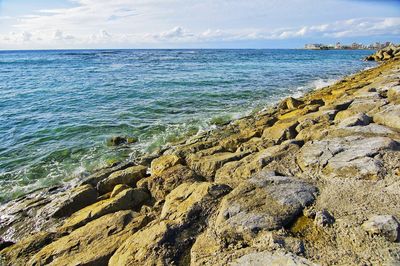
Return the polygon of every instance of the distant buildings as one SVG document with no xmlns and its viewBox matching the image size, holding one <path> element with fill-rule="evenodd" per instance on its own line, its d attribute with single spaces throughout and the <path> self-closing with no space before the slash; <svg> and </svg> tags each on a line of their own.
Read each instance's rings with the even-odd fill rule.
<svg viewBox="0 0 400 266">
<path fill-rule="evenodd" d="M 304 48 L 304 49 L 313 50 L 332 50 L 330 49 L 343 50 L 347 49 L 350 50 L 362 50 L 367 49 L 374 50 L 378 50 L 393 44 L 390 42 L 381 43 L 377 42 L 369 45 L 365 45 L 360 43 L 355 43 L 355 42 L 350 45 L 343 45 L 339 42 L 335 43 L 337 44 L 323 44 L 319 43 L 313 44 L 306 44 Z"/>
</svg>

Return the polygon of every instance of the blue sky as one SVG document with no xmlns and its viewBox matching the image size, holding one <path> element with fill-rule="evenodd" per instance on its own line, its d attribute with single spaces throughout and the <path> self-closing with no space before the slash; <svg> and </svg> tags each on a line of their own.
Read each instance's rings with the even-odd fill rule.
<svg viewBox="0 0 400 266">
<path fill-rule="evenodd" d="M 367 43 L 382 41 L 400 42 L 400 0 L 268 0 L 240 1 L 236 0 L 65 0 L 0 0 L 0 49 L 52 49 L 75 48 L 300 48 L 306 43 L 322 42 L 333 43 L 340 41 L 344 43 L 358 42 Z"/>
</svg>

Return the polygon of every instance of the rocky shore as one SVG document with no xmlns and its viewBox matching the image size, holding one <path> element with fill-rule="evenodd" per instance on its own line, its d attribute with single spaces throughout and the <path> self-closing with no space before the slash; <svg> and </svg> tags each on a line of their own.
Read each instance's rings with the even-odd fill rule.
<svg viewBox="0 0 400 266">
<path fill-rule="evenodd" d="M 288 98 L 273 107 L 254 115 L 237 120 L 216 130 L 210 131 L 164 149 L 160 154 L 141 158 L 135 162 L 121 163 L 101 170 L 73 184 L 38 191 L 0 206 L 0 265 L 384 265 L 400 265 L 400 206 L 400 57 L 394 57 L 378 66 L 346 78 L 328 87 L 314 91 L 298 99 Z"/>
</svg>

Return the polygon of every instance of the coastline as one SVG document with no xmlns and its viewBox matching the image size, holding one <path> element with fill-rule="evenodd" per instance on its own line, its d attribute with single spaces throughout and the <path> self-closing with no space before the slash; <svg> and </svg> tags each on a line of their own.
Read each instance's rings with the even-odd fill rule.
<svg viewBox="0 0 400 266">
<path fill-rule="evenodd" d="M 241 118 L 215 130 L 208 131 L 173 146 L 164 148 L 159 155 L 144 157 L 138 161 L 114 165 L 66 187 L 52 188 L 30 194 L 1 206 L 0 235 L 10 246 L 0 251 L 6 265 L 33 264 L 46 264 L 67 265 L 73 263 L 104 265 L 127 265 L 131 263 L 160 264 L 222 265 L 228 263 L 243 263 L 256 259 L 287 259 L 297 263 L 346 264 L 399 262 L 398 236 L 393 236 L 398 228 L 393 217 L 393 230 L 368 230 L 368 225 L 363 225 L 375 214 L 400 218 L 400 211 L 395 203 L 400 201 L 399 183 L 400 151 L 400 126 L 397 120 L 400 109 L 399 86 L 400 60 L 394 59 L 378 66 L 347 77 L 330 86 L 312 91 L 297 99 L 290 97 L 259 113 Z"/>
</svg>

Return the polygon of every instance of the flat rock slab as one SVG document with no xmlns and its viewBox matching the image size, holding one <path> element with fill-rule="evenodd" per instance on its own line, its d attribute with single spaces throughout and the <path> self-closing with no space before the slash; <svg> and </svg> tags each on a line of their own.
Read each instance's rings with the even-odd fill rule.
<svg viewBox="0 0 400 266">
<path fill-rule="evenodd" d="M 385 173 L 385 169 L 381 160 L 375 158 L 375 156 L 386 151 L 397 151 L 400 145 L 395 141 L 386 137 L 374 137 L 368 138 L 360 136 L 349 136 L 351 137 L 328 139 L 324 140 L 307 142 L 301 149 L 297 157 L 297 161 L 302 170 L 311 173 L 315 176 L 356 178 L 361 179 L 380 179 Z"/>
<path fill-rule="evenodd" d="M 240 235 L 245 236 L 263 230 L 272 230 L 284 227 L 289 224 L 302 212 L 303 208 L 314 202 L 317 191 L 315 186 L 291 177 L 281 176 L 269 176 L 270 173 L 260 172 L 259 174 L 248 180 L 242 183 L 223 199 L 216 222 L 215 229 L 220 235 L 225 237 L 229 235 L 233 237 Z"/>
<path fill-rule="evenodd" d="M 106 215 L 93 221 L 69 234 L 46 246 L 33 256 L 27 265 L 55 265 L 59 266 L 64 265 L 107 265 L 109 259 L 112 255 L 125 240 L 136 231 L 146 224 L 146 217 L 140 216 L 131 211 L 121 211 L 115 213 Z"/>
<path fill-rule="evenodd" d="M 374 234 L 381 235 L 387 238 L 390 242 L 395 242 L 399 241 L 400 233 L 400 225 L 398 221 L 394 216 L 390 215 L 377 215 L 372 217 L 362 225 L 362 228 L 366 231 L 371 234 Z"/>
<path fill-rule="evenodd" d="M 375 114 L 373 117 L 374 122 L 380 124 L 397 129 L 400 129 L 400 105 L 393 105 L 389 104 L 389 105 L 383 107 L 381 111 Z"/>
<path fill-rule="evenodd" d="M 239 258 L 234 262 L 229 265 L 236 266 L 263 266 L 267 265 L 286 266 L 317 266 L 317 265 L 306 259 L 295 255 L 290 253 L 286 253 L 280 252 L 272 253 L 268 251 L 264 251 L 260 252 L 254 252 L 243 256 Z"/>
</svg>

